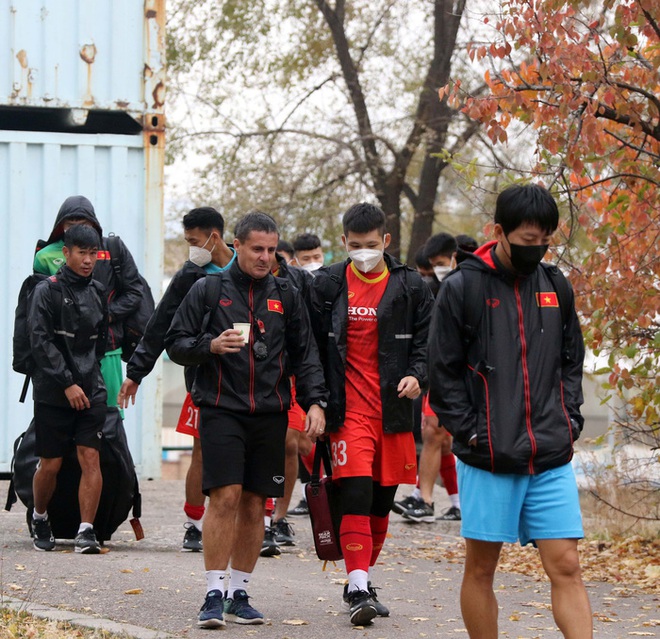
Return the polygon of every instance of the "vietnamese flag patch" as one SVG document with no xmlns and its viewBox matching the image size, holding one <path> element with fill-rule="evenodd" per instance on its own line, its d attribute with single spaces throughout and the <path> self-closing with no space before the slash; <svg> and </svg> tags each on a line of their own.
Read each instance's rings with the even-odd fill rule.
<svg viewBox="0 0 660 639">
<path fill-rule="evenodd" d="M 556 292 L 536 292 L 537 299 L 537 303 L 539 307 L 559 307 L 558 299 Z"/>
<path fill-rule="evenodd" d="M 282 314 L 284 314 L 282 303 L 278 300 L 268 299 L 267 304 L 268 311 L 276 312 Z"/>
</svg>

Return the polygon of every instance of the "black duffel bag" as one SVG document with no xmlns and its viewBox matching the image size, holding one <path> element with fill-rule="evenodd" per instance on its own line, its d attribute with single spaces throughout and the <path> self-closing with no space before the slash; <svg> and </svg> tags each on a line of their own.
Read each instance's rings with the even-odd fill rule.
<svg viewBox="0 0 660 639">
<path fill-rule="evenodd" d="M 132 508 L 134 519 L 132 523 L 138 537 L 139 521 L 141 514 L 141 498 L 138 481 L 120 413 L 116 407 L 108 407 L 100 450 L 100 463 L 103 480 L 103 486 L 96 517 L 93 523 L 97 538 L 100 543 L 107 541 L 121 524 L 127 519 Z M 81 474 L 75 446 L 73 445 L 64 457 L 57 479 L 57 486 L 48 507 L 48 515 L 54 538 L 59 539 L 72 539 L 76 537 L 81 520 L 78 501 L 78 490 Z M 33 419 L 28 428 L 15 442 L 12 464 L 12 477 L 5 509 L 9 511 L 18 498 L 27 508 L 26 518 L 30 531 L 34 505 L 32 483 L 39 459 L 35 454 L 35 428 Z"/>
</svg>

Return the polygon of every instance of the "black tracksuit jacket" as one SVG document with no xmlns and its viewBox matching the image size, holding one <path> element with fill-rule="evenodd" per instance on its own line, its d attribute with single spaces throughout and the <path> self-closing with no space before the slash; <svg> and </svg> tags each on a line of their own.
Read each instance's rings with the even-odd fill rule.
<svg viewBox="0 0 660 639">
<path fill-rule="evenodd" d="M 206 270 L 187 260 L 183 266 L 173 277 L 161 300 L 157 306 L 145 329 L 144 335 L 127 365 L 127 377 L 139 384 L 153 369 L 159 357 L 165 349 L 165 336 L 179 306 L 195 282 L 207 275 Z M 308 299 L 309 287 L 313 276 L 301 269 L 287 266 L 284 260 L 278 256 L 279 272 L 279 277 L 290 280 L 301 292 L 304 298 Z M 185 373 L 186 391 L 190 392 L 194 376 L 194 367 L 186 367 Z"/>
<path fill-rule="evenodd" d="M 238 413 L 255 414 L 287 411 L 291 403 L 289 376 L 296 375 L 297 401 L 306 412 L 312 404 L 325 405 L 327 398 L 322 369 L 305 305 L 298 290 L 292 286 L 291 305 L 287 304 L 273 275 L 256 280 L 243 273 L 236 262 L 226 271 L 200 280 L 194 285 L 177 310 L 166 337 L 167 352 L 172 360 L 181 365 L 197 367 L 191 393 L 194 403 L 198 406 L 217 407 Z M 210 341 L 232 326 L 234 322 L 250 322 L 253 326 L 249 343 L 237 353 L 215 355 L 210 352 Z M 206 284 L 210 277 L 221 278 L 222 283 L 220 299 L 211 326 L 206 326 L 209 317 L 205 302 Z M 269 349 L 265 360 L 258 360 L 254 357 L 253 346 L 257 320 L 263 323 L 263 339 Z M 280 286 L 290 286 L 284 279 Z"/>
<path fill-rule="evenodd" d="M 413 400 L 398 397 L 397 386 L 404 376 L 415 376 L 423 391 L 427 385 L 426 348 L 433 297 L 418 272 L 402 264 L 386 253 L 385 259 L 390 272 L 388 283 L 377 310 L 379 342 L 378 349 L 378 366 L 380 378 L 383 421 L 383 430 L 387 433 L 411 432 L 413 428 Z M 326 414 L 326 431 L 335 432 L 344 424 L 347 407 L 345 390 L 348 314 L 348 289 L 345 274 L 350 258 L 339 267 L 339 282 L 333 281 L 331 274 L 337 266 L 323 267 L 315 272 L 312 290 L 312 320 L 323 362 L 330 397 Z"/>
<path fill-rule="evenodd" d="M 196 281 L 206 276 L 207 272 L 202 268 L 187 260 L 183 266 L 173 277 L 168 287 L 146 326 L 143 336 L 127 365 L 127 377 L 139 384 L 153 369 L 159 357 L 165 349 L 165 336 L 175 314 L 181 303 Z M 186 382 L 186 389 L 190 391 L 194 370 L 186 370 L 185 376 Z"/>
<path fill-rule="evenodd" d="M 579 408 L 583 401 L 581 385 L 584 354 L 584 345 L 571 291 L 571 302 L 565 327 L 559 305 L 546 305 L 540 301 L 544 293 L 551 293 L 545 299 L 553 300 L 554 286 L 542 265 L 529 277 L 517 277 L 500 265 L 495 255 L 493 242 L 482 247 L 443 281 L 434 310 L 429 340 L 429 357 L 430 403 L 441 423 L 454 437 L 453 451 L 464 463 L 496 473 L 534 474 L 568 463 L 573 457 L 573 443 L 579 436 L 583 423 Z M 474 336 L 466 339 L 464 301 L 464 269 L 475 269 L 486 274 L 482 315 Z M 477 437 L 476 448 L 467 444 L 475 433 Z"/>
<path fill-rule="evenodd" d="M 135 262 L 129 250 L 120 238 L 118 242 L 122 284 L 120 288 L 107 251 L 107 238 L 103 238 L 101 226 L 96 216 L 94 208 L 90 201 L 83 196 L 71 196 L 64 201 L 59 210 L 51 233 L 44 246 L 61 240 L 64 233 L 62 225 L 67 218 L 75 217 L 89 220 L 101 237 L 103 246 L 99 252 L 97 261 L 93 274 L 94 279 L 103 284 L 107 291 L 109 320 L 106 350 L 111 351 L 120 347 L 123 337 L 123 320 L 131 314 L 139 305 L 143 292 L 143 288 Z"/>
<path fill-rule="evenodd" d="M 64 391 L 68 387 L 76 383 L 82 388 L 91 404 L 105 404 L 107 395 L 100 370 L 99 359 L 104 355 L 107 326 L 107 307 L 104 300 L 105 290 L 101 284 L 76 274 L 64 265 L 57 274 L 38 283 L 31 294 L 27 323 L 32 354 L 35 364 L 32 376 L 34 401 L 60 407 L 70 407 Z M 52 282 L 55 277 L 58 281 L 61 292 L 61 306 L 54 301 Z"/>
</svg>

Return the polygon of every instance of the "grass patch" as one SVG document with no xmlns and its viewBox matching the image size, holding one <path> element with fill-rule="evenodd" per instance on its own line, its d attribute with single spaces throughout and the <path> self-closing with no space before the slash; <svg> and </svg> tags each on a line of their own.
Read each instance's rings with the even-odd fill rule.
<svg viewBox="0 0 660 639">
<path fill-rule="evenodd" d="M 65 622 L 58 622 L 34 617 L 23 611 L 17 611 L 6 608 L 0 608 L 0 639 L 126 639 L 127 635 L 117 635 L 103 630 L 86 628 L 79 626 L 73 626 Z"/>
</svg>

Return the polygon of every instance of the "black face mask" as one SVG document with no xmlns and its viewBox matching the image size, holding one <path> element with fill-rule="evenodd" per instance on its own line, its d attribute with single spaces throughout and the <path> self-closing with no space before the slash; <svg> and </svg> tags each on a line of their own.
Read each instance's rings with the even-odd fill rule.
<svg viewBox="0 0 660 639">
<path fill-rule="evenodd" d="M 522 245 L 509 242 L 510 249 L 511 253 L 510 258 L 513 267 L 520 275 L 527 276 L 532 274 L 536 269 L 548 250 L 550 244 L 536 245 Z"/>
</svg>

